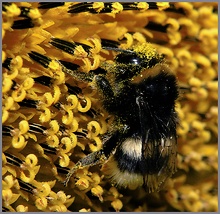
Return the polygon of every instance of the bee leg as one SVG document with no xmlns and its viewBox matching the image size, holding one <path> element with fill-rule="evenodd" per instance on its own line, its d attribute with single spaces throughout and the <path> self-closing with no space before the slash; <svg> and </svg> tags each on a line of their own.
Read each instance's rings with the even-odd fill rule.
<svg viewBox="0 0 220 214">
<path fill-rule="evenodd" d="M 63 182 L 66 187 L 71 177 L 78 169 L 99 164 L 104 162 L 110 155 L 116 147 L 119 134 L 120 133 L 116 132 L 115 133 L 111 135 L 111 137 L 104 142 L 103 149 L 100 150 L 92 153 L 83 158 L 78 161 L 72 169 L 70 169 L 69 173 L 68 173 L 64 182 Z"/>
<path fill-rule="evenodd" d="M 79 160 L 72 169 L 70 169 L 69 173 L 68 173 L 64 182 L 63 182 L 66 187 L 71 177 L 78 169 L 99 164 L 102 163 L 108 159 L 108 158 L 116 148 L 124 139 L 123 137 L 122 139 L 123 134 L 121 134 L 125 132 L 129 129 L 128 126 L 123 126 L 123 128 L 112 133 L 111 132 L 111 137 L 107 138 L 106 139 L 103 143 L 103 147 L 101 150 L 94 152 Z M 107 133 L 106 136 L 108 135 Z"/>
<path fill-rule="evenodd" d="M 64 182 L 63 182 L 65 187 L 66 185 L 67 187 L 68 181 L 69 183 L 70 178 L 78 169 L 83 168 L 87 166 L 92 166 L 98 164 L 102 162 L 106 159 L 104 154 L 102 150 L 99 151 L 95 152 L 94 152 L 79 160 L 72 169 L 70 169 L 69 173 L 68 173 Z"/>
</svg>

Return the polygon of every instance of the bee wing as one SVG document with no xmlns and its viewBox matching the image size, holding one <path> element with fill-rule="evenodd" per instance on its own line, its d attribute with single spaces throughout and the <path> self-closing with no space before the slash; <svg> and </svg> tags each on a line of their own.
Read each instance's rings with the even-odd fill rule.
<svg viewBox="0 0 220 214">
<path fill-rule="evenodd" d="M 158 191 L 162 189 L 163 185 L 167 178 L 171 177 L 172 175 L 176 170 L 176 162 L 177 150 L 176 137 L 171 137 L 173 138 L 161 139 L 161 140 L 160 144 L 154 145 L 153 152 L 151 152 L 152 155 L 150 159 L 149 158 L 145 158 L 147 167 L 149 168 L 148 173 L 144 173 L 144 186 L 149 192 Z M 149 155 L 149 149 L 148 151 L 146 147 L 145 148 L 144 154 L 148 153 Z"/>
<path fill-rule="evenodd" d="M 155 118 L 155 120 L 150 122 L 153 122 L 156 130 L 151 130 L 152 125 L 148 127 L 147 124 L 149 124 L 148 118 L 146 116 L 146 110 L 150 115 L 148 105 L 145 101 L 143 97 L 139 96 L 136 100 L 139 110 L 139 115 L 142 137 L 142 151 L 143 167 L 142 171 L 144 178 L 144 185 L 145 189 L 151 192 L 160 190 L 165 180 L 173 174 L 176 170 L 177 143 L 176 134 L 176 127 L 173 122 L 173 118 L 171 118 L 171 122 L 167 124 L 161 124 L 164 122 L 160 120 L 154 115 L 151 116 Z M 157 134 L 154 136 L 158 136 L 154 139 L 149 139 L 149 134 L 153 132 L 159 131 L 156 128 L 159 122 L 160 126 L 170 130 L 170 135 L 168 136 Z"/>
</svg>

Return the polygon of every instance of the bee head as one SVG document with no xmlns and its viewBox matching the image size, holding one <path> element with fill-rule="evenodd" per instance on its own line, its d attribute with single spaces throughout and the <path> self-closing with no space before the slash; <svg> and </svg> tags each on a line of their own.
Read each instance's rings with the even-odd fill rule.
<svg viewBox="0 0 220 214">
<path fill-rule="evenodd" d="M 121 80 L 128 80 L 137 75 L 140 74 L 143 69 L 149 69 L 162 62 L 163 61 L 163 57 L 159 54 L 157 52 L 155 48 L 153 48 L 151 44 L 147 43 L 143 43 L 143 44 L 133 46 L 131 49 L 124 51 L 117 55 L 115 59 L 116 61 L 116 79 Z"/>
</svg>

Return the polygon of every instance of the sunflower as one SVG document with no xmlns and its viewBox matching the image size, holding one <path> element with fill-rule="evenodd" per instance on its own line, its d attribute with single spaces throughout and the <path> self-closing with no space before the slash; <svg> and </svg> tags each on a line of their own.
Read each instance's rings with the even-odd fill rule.
<svg viewBox="0 0 220 214">
<path fill-rule="evenodd" d="M 218 126 L 218 77 L 217 73 L 218 57 L 217 47 L 218 41 L 218 2 L 206 2 L 148 3 L 144 2 L 136 3 L 105 3 L 101 2 L 87 3 L 59 3 L 55 2 L 45 3 L 15 2 L 17 3 L 3 3 L 2 16 L 2 122 L 3 126 L 2 161 L 2 186 L 3 210 L 17 212 L 43 211 L 47 212 L 85 211 L 189 211 L 193 212 L 218 210 L 217 186 L 218 154 L 217 150 Z M 180 88 L 180 96 L 176 106 L 179 117 L 178 136 L 178 155 L 177 172 L 172 178 L 168 180 L 163 191 L 154 193 L 146 193 L 142 187 L 135 190 L 119 189 L 111 185 L 97 166 L 77 170 L 67 189 L 62 183 L 70 168 L 81 158 L 87 154 L 98 150 L 102 147 L 101 135 L 107 132 L 111 118 L 100 105 L 98 93 L 88 84 L 77 80 L 74 76 L 64 72 L 61 64 L 73 70 L 79 70 L 87 73 L 98 68 L 100 64 L 106 61 L 114 64 L 115 50 L 105 50 L 105 45 L 127 49 L 137 43 L 150 42 L 165 59 L 167 63 L 177 76 Z"/>
</svg>

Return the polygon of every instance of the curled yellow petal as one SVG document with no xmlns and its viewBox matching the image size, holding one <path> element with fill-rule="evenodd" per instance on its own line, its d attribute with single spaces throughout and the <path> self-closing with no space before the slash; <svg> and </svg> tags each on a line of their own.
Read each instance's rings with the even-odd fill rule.
<svg viewBox="0 0 220 214">
<path fill-rule="evenodd" d="M 100 132 L 101 128 L 99 123 L 95 121 L 92 121 L 88 123 L 87 126 L 89 133 L 91 136 L 92 137 L 93 137 L 97 136 Z"/>
<path fill-rule="evenodd" d="M 69 156 L 66 154 L 62 152 L 60 156 L 59 163 L 59 165 L 63 167 L 67 167 L 69 165 L 70 161 Z"/>
<path fill-rule="evenodd" d="M 2 88 L 2 93 L 7 93 L 11 88 L 13 83 L 11 78 L 7 77 L 3 77 Z"/>
<path fill-rule="evenodd" d="M 25 120 L 23 120 L 19 122 L 19 129 L 21 134 L 24 134 L 28 132 L 29 130 L 29 125 L 27 121 Z"/>
<path fill-rule="evenodd" d="M 28 154 L 30 155 L 27 155 L 25 159 L 25 163 L 31 167 L 36 166 L 38 162 L 38 157 L 37 159 L 36 155 L 32 154 Z"/>
<path fill-rule="evenodd" d="M 79 126 L 77 119 L 73 118 L 72 123 L 70 125 L 69 132 L 71 133 L 77 131 Z"/>
<path fill-rule="evenodd" d="M 70 147 L 75 148 L 77 144 L 77 137 L 74 133 L 70 133 L 70 137 L 72 145 L 72 146 Z"/>
<path fill-rule="evenodd" d="M 15 194 L 9 189 L 5 190 L 2 190 L 2 196 L 3 202 L 7 205 L 13 204 L 16 200 L 17 201 L 20 196 L 20 194 Z"/>
<path fill-rule="evenodd" d="M 43 107 L 44 112 L 41 113 L 39 119 L 42 123 L 49 122 L 51 119 L 51 112 L 49 108 L 45 107 Z"/>
<path fill-rule="evenodd" d="M 90 51 L 94 54 L 96 54 L 100 52 L 101 50 L 101 43 L 99 38 L 88 38 L 88 40 L 94 43 L 94 46 L 92 50 Z M 96 3 L 98 2 L 93 2 Z"/>
<path fill-rule="evenodd" d="M 53 99 L 54 101 L 52 102 L 57 103 L 59 101 L 61 93 L 60 88 L 56 85 L 55 84 L 53 89 L 54 91 Z"/>
<path fill-rule="evenodd" d="M 23 64 L 23 58 L 22 60 L 21 56 L 17 55 L 19 56 L 16 56 L 16 57 L 12 59 L 11 64 L 13 67 L 13 68 L 17 68 L 18 69 L 22 68 Z"/>
<path fill-rule="evenodd" d="M 14 184 L 14 180 L 12 175 L 9 175 L 5 177 L 2 183 L 2 188 L 6 190 L 7 189 L 11 189 L 12 188 Z"/>
<path fill-rule="evenodd" d="M 26 91 L 22 88 L 21 88 L 17 90 L 12 92 L 12 98 L 17 102 L 21 102 L 23 99 L 24 101 L 24 99 L 26 96 Z"/>
<path fill-rule="evenodd" d="M 4 109 L 6 110 L 10 110 L 14 104 L 14 101 L 12 97 L 7 97 L 4 102 Z"/>
<path fill-rule="evenodd" d="M 48 145 L 54 148 L 57 148 L 59 144 L 59 138 L 55 135 L 50 135 L 47 137 L 47 141 Z"/>
<path fill-rule="evenodd" d="M 46 107 L 48 107 L 52 105 L 54 101 L 52 94 L 48 92 L 46 92 L 43 96 L 43 102 L 45 103 Z"/>
<path fill-rule="evenodd" d="M 29 77 L 27 78 L 26 78 L 22 85 L 24 90 L 27 90 L 33 87 L 34 83 L 34 79 Z"/>
<path fill-rule="evenodd" d="M 59 70 L 56 70 L 55 76 L 56 80 L 55 83 L 58 85 L 65 83 L 65 73 L 61 71 L 61 68 L 57 69 Z"/>
<path fill-rule="evenodd" d="M 35 134 L 31 133 L 27 133 L 26 136 L 27 134 L 27 138 L 31 138 L 32 139 L 36 142 L 37 142 L 37 138 Z"/>
<path fill-rule="evenodd" d="M 125 39 L 126 37 L 126 44 L 123 44 L 123 48 L 127 48 L 126 49 L 131 47 L 133 43 L 133 38 L 131 34 L 130 33 L 125 33 L 127 34 L 124 34 Z"/>
<path fill-rule="evenodd" d="M 7 120 L 9 116 L 9 112 L 3 109 L 2 114 L 2 123 L 5 123 Z"/>
<path fill-rule="evenodd" d="M 94 70 L 98 68 L 100 64 L 100 56 L 98 55 L 94 55 L 93 59 L 94 59 L 92 66 L 91 64 L 91 69 Z"/>
<path fill-rule="evenodd" d="M 18 76 L 19 72 L 17 68 L 13 68 L 12 71 L 8 76 L 11 80 L 13 80 Z"/>
<path fill-rule="evenodd" d="M 82 60 L 84 64 L 85 65 L 81 66 L 82 71 L 85 72 L 89 72 L 91 69 L 91 61 L 87 58 L 83 58 L 83 60 Z"/>
<path fill-rule="evenodd" d="M 29 183 L 33 181 L 36 175 L 36 171 L 34 170 L 25 170 L 28 172 L 27 175 L 22 171 L 21 172 L 20 176 L 21 180 L 22 180 L 27 183 Z"/>
<path fill-rule="evenodd" d="M 43 211 L 46 210 L 48 203 L 46 198 L 44 197 L 40 197 L 42 198 L 37 198 L 35 202 L 35 204 L 38 209 Z"/>
<path fill-rule="evenodd" d="M 72 144 L 73 145 L 70 138 L 68 137 L 64 137 L 61 139 L 61 143 L 64 144 L 64 148 L 66 149 L 62 149 L 62 152 L 65 153 L 69 152 L 72 148 Z"/>
<path fill-rule="evenodd" d="M 52 134 L 58 133 L 59 129 L 60 128 L 57 120 L 52 120 L 49 124 L 51 128 L 51 131 L 54 133 Z"/>
<path fill-rule="evenodd" d="M 93 153 L 94 152 L 100 150 L 102 147 L 102 142 L 99 137 L 93 137 L 94 142 L 95 140 L 96 145 L 92 144 L 89 144 L 89 147 Z"/>
<path fill-rule="evenodd" d="M 68 125 L 72 123 L 73 117 L 73 112 L 71 110 L 67 110 L 67 114 L 62 117 L 62 122 L 66 125 Z"/>
<path fill-rule="evenodd" d="M 19 135 L 21 136 L 13 136 L 12 139 L 12 146 L 17 149 L 22 149 L 26 146 L 27 142 L 26 140 L 25 142 L 25 139 L 23 135 Z"/>
<path fill-rule="evenodd" d="M 70 95 L 67 97 L 67 101 L 71 103 L 71 109 L 77 108 L 76 107 L 78 104 L 78 99 L 76 95 Z"/>
<path fill-rule="evenodd" d="M 46 182 L 44 182 L 44 184 L 43 182 L 39 192 L 39 196 L 42 197 L 48 196 L 51 192 L 51 188 L 49 184 Z"/>
</svg>

